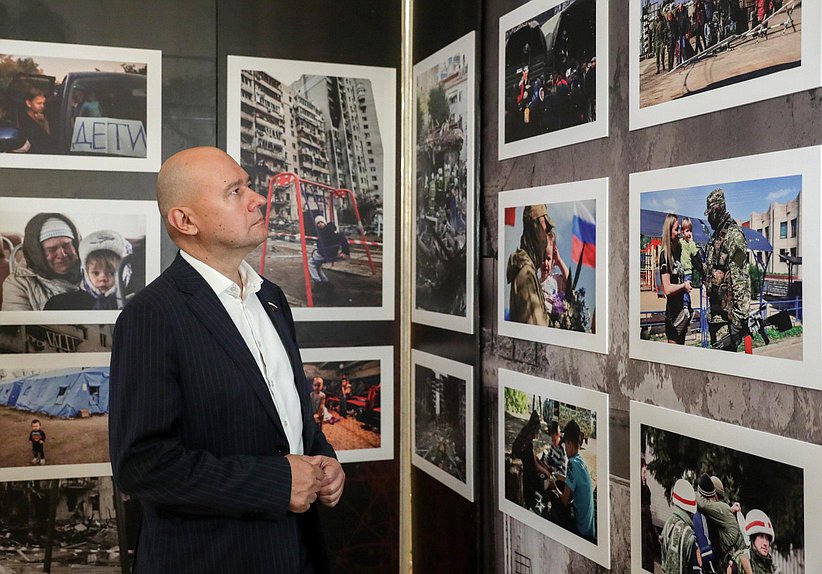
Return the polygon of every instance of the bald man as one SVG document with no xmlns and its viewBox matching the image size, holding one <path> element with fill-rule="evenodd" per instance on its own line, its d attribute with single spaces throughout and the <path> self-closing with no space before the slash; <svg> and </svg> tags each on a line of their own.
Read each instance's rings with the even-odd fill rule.
<svg viewBox="0 0 822 574">
<path fill-rule="evenodd" d="M 266 238 L 267 230 L 261 209 L 266 200 L 249 187 L 249 176 L 233 159 L 217 148 L 194 148 L 177 153 L 163 164 L 157 180 L 157 201 L 167 232 L 180 250 L 170 267 L 127 305 L 117 321 L 111 360 L 110 415 L 110 450 L 114 479 L 122 491 L 138 498 L 144 509 L 133 569 L 135 573 L 212 572 L 320 573 L 329 571 L 318 520 L 317 503 L 334 507 L 341 497 L 345 476 L 334 452 L 314 422 L 291 314 L 283 290 L 257 274 L 243 259 Z"/>
</svg>

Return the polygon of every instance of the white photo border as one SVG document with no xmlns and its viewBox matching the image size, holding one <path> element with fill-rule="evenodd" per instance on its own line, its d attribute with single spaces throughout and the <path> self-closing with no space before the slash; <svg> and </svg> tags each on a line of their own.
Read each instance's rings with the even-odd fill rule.
<svg viewBox="0 0 822 574">
<path fill-rule="evenodd" d="M 412 348 L 411 355 L 412 387 L 411 392 L 411 424 L 412 464 L 424 472 L 450 488 L 471 502 L 475 502 L 475 492 L 474 479 L 475 475 L 474 408 L 474 370 L 472 366 Z M 416 387 L 416 366 L 427 368 L 435 372 L 455 377 L 465 382 L 465 422 L 466 482 L 461 481 L 416 453 L 416 405 L 414 400 Z"/>
<path fill-rule="evenodd" d="M 822 388 L 822 357 L 818 351 L 822 346 L 822 305 L 820 301 L 820 243 L 820 193 L 822 162 L 822 147 L 816 146 L 629 174 L 629 351 L 631 358 L 712 372 L 817 389 Z M 803 352 L 801 361 L 766 356 L 724 352 L 687 346 L 673 345 L 641 339 L 640 290 L 637 282 L 640 276 L 640 197 L 642 193 L 695 186 L 764 179 L 790 175 L 802 175 L 802 211 L 800 235 L 803 239 L 803 276 L 810 280 L 803 282 Z"/>
<path fill-rule="evenodd" d="M 240 113 L 241 99 L 240 90 L 242 70 L 259 70 L 276 77 L 278 73 L 298 72 L 304 74 L 363 79 L 371 81 L 383 152 L 383 219 L 384 223 L 381 297 L 382 305 L 373 307 L 292 307 L 292 313 L 295 321 L 363 321 L 394 319 L 395 251 L 396 221 L 395 213 L 396 187 L 396 69 L 392 68 L 293 60 L 228 55 L 227 60 L 226 138 L 226 152 L 240 163 Z"/>
<path fill-rule="evenodd" d="M 505 514 L 610 570 L 610 519 L 609 408 L 609 394 L 578 387 L 505 369 L 499 369 L 498 377 L 497 462 L 497 478 L 499 510 Z M 541 396 L 594 411 L 597 417 L 596 477 L 597 491 L 596 509 L 597 545 L 507 500 L 505 496 L 505 459 L 503 452 L 505 445 L 505 408 L 504 391 L 506 387 Z"/>
<path fill-rule="evenodd" d="M 10 153 L 0 154 L 0 168 L 45 169 L 130 172 L 157 172 L 161 166 L 162 116 L 162 54 L 161 50 L 98 46 L 77 44 L 38 42 L 10 40 L 0 40 L 0 54 L 47 57 L 51 58 L 143 63 L 147 64 L 147 75 L 146 158 L 99 157 L 52 154 L 18 154 Z"/>
<path fill-rule="evenodd" d="M 822 446 L 772 434 L 632 400 L 630 404 L 630 492 L 631 555 L 632 572 L 648 572 L 642 568 L 641 537 L 640 463 L 641 455 L 641 425 L 652 427 L 797 467 L 804 470 L 804 529 L 807 543 L 811 538 L 806 535 L 812 531 L 812 517 L 822 516 L 822 499 L 818 495 L 822 486 L 819 479 L 822 474 Z M 805 572 L 822 572 L 822 549 L 819 545 L 805 544 Z"/>
<path fill-rule="evenodd" d="M 412 88 L 415 107 L 416 105 L 416 80 L 421 73 L 442 62 L 444 58 L 457 51 L 465 54 L 468 69 L 467 86 L 466 137 L 465 136 L 467 173 L 466 186 L 466 277 L 465 316 L 451 315 L 418 308 L 416 303 L 417 251 L 416 240 L 412 241 L 412 318 L 413 322 L 469 334 L 474 334 L 474 297 L 476 277 L 475 269 L 476 203 L 476 112 L 475 108 L 476 94 L 476 32 L 472 31 L 418 63 L 414 66 Z M 412 131 L 412 173 L 416 174 L 417 140 L 416 125 Z M 412 194 L 412 212 L 416 219 L 417 203 L 416 175 L 414 177 L 414 190 Z"/>
<path fill-rule="evenodd" d="M 609 213 L 608 198 L 609 178 L 602 178 L 575 182 L 500 192 L 498 198 L 498 249 L 497 276 L 497 322 L 499 335 L 537 342 L 606 354 L 608 350 L 608 242 Z M 505 208 L 536 204 L 549 204 L 590 200 L 596 200 L 596 312 L 597 316 L 596 333 L 582 333 L 563 329 L 524 324 L 505 320 L 504 313 L 505 305 L 506 263 L 503 259 L 505 240 Z"/>
<path fill-rule="evenodd" d="M 394 391 L 395 379 L 393 374 L 394 370 L 394 348 L 390 346 L 365 346 L 355 347 L 301 348 L 302 363 L 309 363 L 333 361 L 361 361 L 376 360 L 380 362 L 380 446 L 376 448 L 341 450 L 336 453 L 340 463 L 348 463 L 393 460 L 394 456 Z"/>
<path fill-rule="evenodd" d="M 160 253 L 160 219 L 156 200 L 119 200 L 6 197 L 0 197 L 0 213 L 14 211 L 35 214 L 42 212 L 60 212 L 71 218 L 72 214 L 79 212 L 88 213 L 141 215 L 145 217 L 146 265 L 146 285 L 159 276 L 161 268 Z M 121 310 L 103 311 L 69 310 L 11 311 L 0 311 L 0 325 L 36 325 L 85 324 L 114 324 Z M 101 220 L 100 229 L 106 229 L 105 220 Z"/>
<path fill-rule="evenodd" d="M 781 71 L 654 105 L 640 108 L 640 84 L 641 0 L 629 0 L 629 127 L 631 131 L 740 106 L 822 86 L 822 5 L 818 2 L 802 2 L 801 66 Z"/>
<path fill-rule="evenodd" d="M 99 462 L 95 463 L 87 463 L 56 465 L 8 467 L 0 467 L 0 482 L 35 480 L 68 479 L 74 478 L 112 476 L 112 470 L 110 462 Z M 7 369 L 21 368 L 38 369 L 42 372 L 73 367 L 108 367 L 110 362 L 110 353 L 80 353 L 69 355 L 59 355 L 54 354 L 44 357 L 38 354 L 26 354 L 3 357 L 3 367 Z"/>
<path fill-rule="evenodd" d="M 597 75 L 596 100 L 597 117 L 595 121 L 520 140 L 515 142 L 505 143 L 505 35 L 506 31 L 560 4 L 563 0 L 533 0 L 499 18 L 498 84 L 498 159 L 503 160 L 601 138 L 608 137 L 609 115 L 609 79 L 608 4 L 607 0 L 595 0 L 596 4 L 596 59 Z"/>
</svg>

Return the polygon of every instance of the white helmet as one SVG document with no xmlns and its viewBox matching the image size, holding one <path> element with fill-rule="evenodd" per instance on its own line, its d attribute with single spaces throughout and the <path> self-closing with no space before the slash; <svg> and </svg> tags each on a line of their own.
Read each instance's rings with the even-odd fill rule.
<svg viewBox="0 0 822 574">
<path fill-rule="evenodd" d="M 774 538 L 774 531 L 770 520 L 766 513 L 758 509 L 753 509 L 747 513 L 745 524 L 745 535 L 752 539 L 758 534 L 767 534 L 772 542 Z"/>
<path fill-rule="evenodd" d="M 696 512 L 697 508 L 696 497 L 695 491 L 691 483 L 684 479 L 678 479 L 675 484 L 672 491 L 672 500 L 674 505 L 692 514 Z"/>
</svg>

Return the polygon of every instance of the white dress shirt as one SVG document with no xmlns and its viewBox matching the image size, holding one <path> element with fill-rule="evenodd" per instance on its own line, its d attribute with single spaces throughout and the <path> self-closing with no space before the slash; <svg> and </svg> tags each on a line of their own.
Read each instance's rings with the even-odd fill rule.
<svg viewBox="0 0 822 574">
<path fill-rule="evenodd" d="M 266 383 L 286 434 L 292 454 L 304 454 L 302 434 L 303 428 L 300 401 L 294 378 L 290 360 L 276 329 L 256 294 L 262 285 L 262 279 L 247 262 L 243 261 L 238 269 L 243 285 L 242 290 L 228 277 L 182 250 L 181 255 L 203 278 L 214 291 L 234 323 L 255 360 Z"/>
</svg>

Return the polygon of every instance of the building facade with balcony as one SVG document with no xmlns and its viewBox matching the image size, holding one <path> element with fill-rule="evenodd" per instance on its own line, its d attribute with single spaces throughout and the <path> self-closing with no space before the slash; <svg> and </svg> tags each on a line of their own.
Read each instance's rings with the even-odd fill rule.
<svg viewBox="0 0 822 574">
<path fill-rule="evenodd" d="M 792 200 L 785 203 L 771 203 L 767 211 L 759 213 L 751 213 L 749 224 L 750 228 L 762 234 L 773 245 L 773 255 L 767 269 L 768 273 L 788 274 L 788 264 L 778 256 L 783 255 L 802 258 L 801 207 L 801 193 Z M 793 279 L 801 279 L 801 265 L 793 267 Z"/>
</svg>

